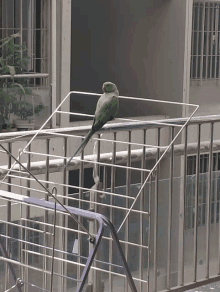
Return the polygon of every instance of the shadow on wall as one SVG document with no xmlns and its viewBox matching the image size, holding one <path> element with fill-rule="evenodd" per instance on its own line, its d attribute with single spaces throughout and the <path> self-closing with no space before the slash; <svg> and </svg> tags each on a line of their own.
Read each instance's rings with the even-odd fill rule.
<svg viewBox="0 0 220 292">
<path fill-rule="evenodd" d="M 179 84 L 169 78 L 169 72 L 175 72 L 176 68 L 174 63 L 170 62 L 170 58 L 174 58 L 173 53 L 169 56 L 170 52 L 167 48 L 171 46 L 167 39 L 170 34 L 170 23 L 167 19 L 172 14 L 175 7 L 171 8 L 173 1 L 154 0 L 136 3 L 135 4 L 131 1 L 107 1 L 96 0 L 88 2 L 78 0 L 72 1 L 71 40 L 71 90 L 101 93 L 102 84 L 106 81 L 114 82 L 118 87 L 120 95 L 133 96 L 155 99 L 165 99 L 178 101 L 181 97 L 177 91 L 176 87 L 181 91 Z M 182 111 L 180 106 L 175 108 L 162 104 L 154 104 L 134 101 L 120 100 L 120 108 L 119 117 L 158 115 L 168 115 L 171 117 L 176 117 L 180 116 Z M 90 114 L 94 114 L 98 97 L 87 97 L 73 95 L 71 98 L 71 111 Z M 162 34 L 162 27 L 166 34 L 163 38 Z M 86 119 L 77 117 L 77 121 Z M 174 41 L 175 51 L 177 41 Z M 181 42 L 177 47 L 183 47 Z M 183 38 L 181 34 L 178 40 Z M 74 121 L 73 115 L 70 120 Z"/>
</svg>

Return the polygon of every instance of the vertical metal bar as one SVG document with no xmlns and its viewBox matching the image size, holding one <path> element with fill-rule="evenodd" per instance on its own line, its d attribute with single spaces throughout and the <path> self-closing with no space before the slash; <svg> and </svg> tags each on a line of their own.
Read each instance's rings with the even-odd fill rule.
<svg viewBox="0 0 220 292">
<path fill-rule="evenodd" d="M 79 173 L 79 187 L 83 187 L 84 181 L 84 162 L 82 161 L 84 158 L 84 149 L 81 153 L 81 159 Z M 78 255 L 81 255 L 82 249 L 81 247 L 82 237 L 81 233 L 78 233 Z M 81 188 L 79 190 L 79 208 L 82 209 L 82 198 L 83 192 Z M 80 280 L 81 276 L 81 268 L 79 264 L 77 267 L 77 280 Z M 82 216 L 78 217 L 79 222 L 82 223 Z M 77 257 L 77 260 L 80 264 L 81 262 L 81 258 L 79 257 Z M 78 230 L 80 231 L 81 229 L 79 223 L 78 226 Z M 78 288 L 79 283 L 78 281 L 77 286 Z"/>
<path fill-rule="evenodd" d="M 210 220 L 211 218 L 210 214 L 210 210 L 212 189 L 212 171 L 213 153 L 213 137 L 214 123 L 211 123 L 210 130 L 210 140 L 209 159 L 209 167 L 208 176 L 209 174 L 208 181 L 208 188 L 206 200 L 206 278 L 209 278 L 209 266 L 210 248 Z"/>
<path fill-rule="evenodd" d="M 149 214 L 148 219 L 148 251 L 148 256 L 147 273 L 147 288 L 148 286 L 147 292 L 150 292 L 150 248 L 151 232 L 151 210 L 152 194 L 152 174 L 149 179 L 149 193 L 148 202 L 149 206 L 148 213 Z"/>
<path fill-rule="evenodd" d="M 154 252 L 153 256 L 154 268 L 153 275 L 154 273 L 153 286 L 153 292 L 157 292 L 157 233 L 158 225 L 157 227 L 158 221 L 158 200 L 159 182 L 159 164 L 158 164 L 156 172 L 155 181 L 155 189 L 154 208 L 154 249 L 153 247 Z M 161 128 L 158 128 L 157 139 L 157 145 L 160 146 L 160 132 Z M 158 147 L 157 152 L 157 161 L 159 160 L 160 154 L 160 150 Z"/>
<path fill-rule="evenodd" d="M 5 4 L 8 5 L 4 2 L 6 1 L 2 1 L 2 38 L 5 38 L 6 36 L 6 30 L 4 26 L 6 23 L 6 16 L 4 12 L 5 10 Z"/>
<path fill-rule="evenodd" d="M 47 153 L 46 160 L 46 167 L 45 180 L 48 181 L 49 181 L 49 156 L 48 156 L 50 153 L 50 139 L 46 139 L 46 155 Z M 46 225 L 44 225 L 44 232 L 45 232 L 43 237 L 44 245 L 47 246 L 48 246 L 49 242 L 48 241 L 48 236 L 46 233 L 48 229 Z M 47 287 L 47 273 L 44 273 L 43 280 L 43 287 L 46 291 Z M 45 210 L 44 217 L 44 223 L 48 223 L 49 219 L 49 214 L 48 210 Z M 47 258 L 45 255 L 43 258 L 43 268 L 46 272 L 47 268 Z M 49 201 L 49 195 L 47 194 L 45 194 L 45 200 L 48 201 Z M 47 183 L 46 182 L 46 186 L 47 190 L 49 188 L 49 184 Z M 46 255 L 46 251 L 45 249 L 43 253 Z"/>
<path fill-rule="evenodd" d="M 195 198 L 194 217 L 194 277 L 193 281 L 196 282 L 197 280 L 197 248 L 198 230 L 198 205 L 199 187 L 200 168 L 200 149 L 201 131 L 201 124 L 198 124 L 198 142 L 197 153 L 196 168 L 196 172 L 195 191 Z"/>
<path fill-rule="evenodd" d="M 63 185 L 64 183 L 63 190 L 63 195 L 65 198 L 68 194 L 68 191 L 67 186 L 65 186 L 67 183 L 67 172 L 66 167 L 63 171 Z M 67 250 L 67 230 L 62 230 L 62 250 Z M 62 291 L 66 291 L 65 290 L 67 286 L 67 282 L 66 278 L 61 277 L 61 285 Z M 66 214 L 63 214 L 62 217 L 62 225 L 63 227 L 67 227 L 68 225 L 68 219 Z M 67 262 L 63 261 L 61 273 L 63 275 L 67 275 Z M 67 143 L 68 139 L 66 136 L 63 141 L 64 141 L 64 157 L 68 157 L 67 156 Z M 66 205 L 68 204 L 68 199 L 64 198 L 63 200 L 63 204 Z M 62 258 L 65 260 L 67 258 L 66 254 L 62 254 Z M 67 160 L 68 159 L 64 158 L 64 165 L 66 165 L 67 161 Z"/>
<path fill-rule="evenodd" d="M 195 16 L 195 3 L 193 3 L 193 13 L 192 20 L 193 18 L 192 27 L 192 37 L 191 41 L 192 45 L 191 50 L 191 61 L 192 59 L 191 64 L 191 78 L 192 80 L 194 76 L 193 75 L 194 59 L 194 52 L 195 40 L 194 36 L 195 28 L 194 30 Z"/>
<path fill-rule="evenodd" d="M 36 0 L 33 0 L 33 10 L 35 13 L 34 12 L 33 27 L 33 69 L 35 73 L 36 71 L 36 34 L 37 36 L 36 31 L 36 12 L 34 11 L 38 10 L 36 8 Z M 36 78 L 34 78 L 34 87 L 36 87 Z"/>
<path fill-rule="evenodd" d="M 33 0 L 30 0 L 28 12 L 27 16 L 28 20 L 28 29 L 27 33 L 28 37 L 28 56 L 30 57 L 30 61 L 28 65 L 28 71 L 32 70 L 33 68 L 33 16 L 34 12 L 33 7 Z"/>
<path fill-rule="evenodd" d="M 28 263 L 29 257 L 28 253 L 25 253 L 24 256 L 25 263 L 26 267 L 24 268 L 23 269 L 23 275 L 26 282 L 28 282 L 29 278 L 29 274 Z M 31 161 L 31 154 L 29 153 L 26 155 L 28 155 L 27 163 L 27 167 L 30 171 Z M 26 206 L 26 219 L 30 219 L 30 206 Z M 26 228 L 24 231 L 25 237 L 25 241 L 29 241 L 29 232 Z M 24 250 L 28 250 L 28 248 L 29 248 L 27 243 L 25 243 L 24 246 Z M 31 188 L 30 187 L 31 185 L 30 180 L 27 180 L 27 187 Z M 30 196 L 30 190 L 27 190 L 27 196 L 31 197 Z M 31 143 L 28 147 L 28 151 L 30 152 L 31 150 Z M 24 286 L 24 290 L 28 292 L 28 287 L 26 286 Z M 25 221 L 24 224 L 27 225 L 28 225 L 28 221 Z M 21 227 L 21 235 L 22 233 L 23 227 L 22 229 Z M 30 175 L 27 176 L 30 178 Z M 22 253 L 24 252 L 22 251 L 21 251 Z M 23 225 L 23 222 L 22 223 Z"/>
<path fill-rule="evenodd" d="M 200 33 L 199 28 L 200 12 L 200 3 L 198 3 L 198 10 L 197 17 L 198 15 L 197 24 L 197 32 L 196 47 L 196 80 L 198 80 L 198 57 L 199 41 L 199 35 Z"/>
<path fill-rule="evenodd" d="M 126 196 L 129 196 L 130 194 L 130 184 L 131 174 L 130 169 L 127 168 L 126 171 Z M 129 240 L 129 216 L 125 223 L 125 241 L 128 242 Z M 127 167 L 131 167 L 131 145 L 132 144 L 128 144 L 128 152 Z M 127 262 L 128 256 L 128 250 L 129 248 L 127 243 L 125 243 L 125 257 Z M 126 278 L 125 279 L 124 291 L 127 292 L 128 290 L 128 282 Z M 128 131 L 128 142 L 130 143 L 131 141 L 131 131 Z M 129 201 L 126 197 L 125 203 L 125 207 L 128 208 L 129 208 Z"/>
<path fill-rule="evenodd" d="M 15 32 L 15 0 L 14 0 L 12 5 L 13 5 L 12 9 L 13 13 L 13 35 Z"/>
<path fill-rule="evenodd" d="M 22 45 L 23 41 L 23 22 L 22 24 L 23 18 L 23 10 L 22 8 L 23 4 L 23 0 L 20 0 L 20 12 L 19 10 L 20 14 L 20 28 L 21 34 L 20 41 L 20 45 Z M 22 55 L 23 53 L 21 49 L 21 51 L 21 58 L 23 57 Z"/>
<path fill-rule="evenodd" d="M 170 167 L 170 171 L 169 190 L 169 194 L 168 213 L 168 241 L 167 260 L 167 290 L 171 289 L 170 288 L 170 282 L 171 264 L 171 237 L 172 219 L 172 204 L 173 186 L 173 180 L 174 162 L 174 144 L 172 144 L 171 149 Z M 174 139 L 175 127 L 172 127 L 171 130 L 171 141 Z"/>
<path fill-rule="evenodd" d="M 43 26 L 43 18 L 44 10 L 43 12 L 44 4 L 43 2 L 45 1 L 40 1 L 40 9 L 41 13 L 40 28 L 40 37 L 41 41 L 40 56 L 40 69 L 42 74 L 44 72 L 43 63 L 43 45 L 44 47 L 43 32 L 42 30 Z M 40 84 L 42 87 L 42 78 L 40 78 Z"/>
<path fill-rule="evenodd" d="M 113 192 L 114 194 L 115 188 L 115 176 L 116 170 L 114 166 L 112 166 L 111 169 L 111 192 Z M 109 242 L 109 262 L 110 264 L 112 263 L 113 251 L 113 242 L 111 239 Z M 112 164 L 115 164 L 116 160 L 116 143 L 113 143 L 112 160 Z M 112 275 L 113 274 L 109 273 L 109 292 L 111 292 L 113 291 L 112 279 Z M 113 210 L 114 209 L 110 208 L 110 221 L 113 222 Z M 114 205 L 113 204 L 113 196 L 110 196 L 110 206 Z M 116 141 L 116 132 L 114 132 L 113 135 L 114 135 L 113 140 Z M 109 271 L 112 271 L 112 266 L 113 265 L 109 265 Z"/>
<path fill-rule="evenodd" d="M 217 54 L 218 62 L 219 62 L 218 69 L 217 68 L 218 72 L 218 84 L 220 80 L 220 23 L 219 10 L 220 6 L 218 2 L 218 17 L 217 30 L 218 36 L 217 34 L 218 43 L 217 47 L 218 46 Z"/>
<path fill-rule="evenodd" d="M 212 11 L 211 26 L 211 50 L 210 55 L 211 53 L 210 60 L 210 78 L 214 78 L 212 76 L 212 67 L 213 63 L 212 59 L 213 51 L 213 32 L 214 16 L 214 9 L 212 5 Z"/>
<path fill-rule="evenodd" d="M 51 279 L 50 286 L 50 292 L 53 292 L 53 283 L 54 267 L 54 261 L 55 247 L 56 231 L 56 210 L 57 204 L 55 200 L 54 205 L 54 215 L 53 222 L 54 220 L 53 225 L 53 239 L 52 248 L 51 269 L 51 277 L 50 281 Z M 56 197 L 57 193 L 57 189 L 55 186 L 52 191 L 52 192 Z"/>
<path fill-rule="evenodd" d="M 10 280 L 9 278 L 10 274 L 9 267 L 10 266 L 6 265 L 6 270 L 5 268 L 6 273 L 6 277 L 4 278 L 6 279 L 5 284 L 5 289 L 6 291 L 8 287 L 9 289 Z M 7 222 L 11 222 L 11 200 L 8 200 L 7 203 Z M 10 258 L 10 248 L 11 244 L 10 243 L 10 239 L 8 238 L 6 238 L 6 250 Z M 10 236 L 11 231 L 11 227 L 10 224 L 7 224 L 6 227 L 6 236 Z M 10 192 L 11 192 L 11 177 L 8 177 L 8 181 L 9 185 L 7 187 L 7 191 Z M 12 163 L 11 162 L 11 157 L 12 156 L 8 155 L 8 169 L 10 169 Z M 12 144 L 10 143 L 8 143 L 8 150 L 11 154 L 12 150 Z"/>
<path fill-rule="evenodd" d="M 219 228 L 218 235 L 219 233 L 218 238 L 218 260 L 217 258 L 218 262 L 218 274 L 220 274 L 220 210 L 219 212 L 218 217 L 219 221 L 218 222 Z M 218 157 L 217 161 L 218 161 L 220 157 L 219 158 L 220 154 L 218 152 Z M 220 203 L 218 200 L 219 208 L 220 209 Z M 219 170 L 219 163 L 217 169 Z M 218 179 L 219 181 L 219 177 L 218 175 Z M 219 174 L 219 171 L 218 172 Z"/>
<path fill-rule="evenodd" d="M 57 88 L 56 86 L 57 82 L 56 78 L 57 66 L 57 36 L 56 32 L 57 28 L 57 3 L 56 1 L 52 1 L 52 43 L 52 85 L 52 113 L 56 108 L 56 96 Z M 53 115 L 52 120 L 52 127 L 54 128 L 56 125 L 56 115 Z"/>
<path fill-rule="evenodd" d="M 143 279 L 143 249 L 141 246 L 139 249 L 139 278 L 142 279 Z M 140 213 L 140 222 L 139 220 L 140 228 L 140 236 L 139 241 L 140 245 L 143 245 L 144 243 L 143 236 L 144 232 L 144 228 L 143 221 L 144 218 L 142 213 Z M 145 151 L 146 153 L 146 148 L 144 145 L 142 148 L 143 153 L 142 151 L 141 169 L 145 169 L 146 167 L 146 158 Z M 145 190 L 144 188 L 140 195 L 140 211 L 144 211 L 145 195 Z M 143 184 L 146 178 L 146 175 L 144 171 L 141 171 L 141 185 Z M 146 144 L 146 129 L 144 129 L 143 132 L 143 144 Z M 142 291 L 143 287 L 143 285 L 141 281 L 140 282 L 140 291 Z M 149 244 L 148 246 L 148 258 L 149 256 Z M 149 197 L 150 199 L 150 194 Z M 148 235 L 149 237 L 149 232 Z"/>
<path fill-rule="evenodd" d="M 180 278 L 179 285 L 182 286 L 184 285 L 184 240 L 185 220 L 185 215 L 186 195 L 187 175 L 187 142 L 188 126 L 185 127 L 184 150 L 184 158 L 183 181 L 183 192 L 179 193 L 181 194 L 180 201 L 180 218 L 183 219 L 179 221 L 180 223 L 180 228 L 181 232 L 180 233 L 179 242 L 181 243 L 180 248 L 179 259 L 180 257 Z"/>
<path fill-rule="evenodd" d="M 200 84 L 202 87 L 203 73 L 203 58 L 204 42 L 204 32 L 205 16 L 205 0 L 203 3 L 203 7 L 202 22 L 202 37 L 201 46 L 200 50 L 201 48 L 201 53 L 200 68 Z"/>
<path fill-rule="evenodd" d="M 207 37 L 206 44 L 206 70 L 205 77 L 207 81 L 208 68 L 209 52 L 209 44 L 210 28 L 210 4 L 209 2 L 205 4 L 207 8 L 207 29 L 206 33 Z"/>
<path fill-rule="evenodd" d="M 218 153 L 215 153 L 215 165 L 214 180 L 214 227 L 216 231 L 217 217 L 217 173 L 218 167 L 217 169 L 218 157 Z"/>
<path fill-rule="evenodd" d="M 51 84 L 51 4 L 50 0 L 48 0 L 48 5 L 47 22 L 47 39 L 46 37 L 47 45 L 47 72 L 48 72 L 50 77 L 48 77 L 48 83 L 47 85 Z"/>
<path fill-rule="evenodd" d="M 94 270 L 94 285 L 93 290 L 95 291 L 99 291 L 102 284 L 101 281 L 101 272 L 96 270 Z M 100 160 L 100 145 L 101 141 L 99 140 L 97 140 L 97 162 L 101 161 Z M 97 233 L 98 231 L 98 223 L 96 219 L 93 223 L 95 228 L 94 227 L 94 232 Z M 100 253 L 100 249 L 98 249 L 96 253 L 95 258 L 96 260 L 100 260 L 101 255 Z M 94 192 L 95 195 L 94 200 L 96 203 L 99 202 L 99 194 L 96 192 Z M 95 167 L 97 167 L 97 174 L 100 180 L 100 165 L 97 165 L 96 163 Z M 94 208 L 96 213 L 99 213 L 98 204 L 95 204 Z M 97 263 L 98 262 L 94 261 L 94 267 L 97 267 Z M 98 133 L 97 138 L 100 139 L 101 137 L 100 133 L 99 135 Z M 98 190 L 100 190 L 100 182 L 99 185 L 97 187 Z"/>
<path fill-rule="evenodd" d="M 216 81 L 217 62 L 217 55 L 218 39 L 218 19 L 219 13 L 218 4 L 214 4 L 216 5 L 215 10 L 215 70 L 214 75 L 215 73 L 214 77 Z"/>
<path fill-rule="evenodd" d="M 201 221 L 203 217 L 203 212 L 204 196 L 204 176 L 205 175 L 201 174 L 201 188 L 202 186 L 201 191 L 201 213 L 200 211 Z M 201 155 L 201 159 L 202 157 L 201 162 L 202 164 L 200 168 L 201 168 L 201 173 L 202 173 L 206 172 L 204 170 L 204 164 L 205 156 L 203 155 Z"/>
</svg>

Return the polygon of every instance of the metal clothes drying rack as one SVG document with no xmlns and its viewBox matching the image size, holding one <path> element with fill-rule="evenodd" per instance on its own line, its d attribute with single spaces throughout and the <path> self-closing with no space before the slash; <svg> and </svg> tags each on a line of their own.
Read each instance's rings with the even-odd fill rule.
<svg viewBox="0 0 220 292">
<path fill-rule="evenodd" d="M 133 99 L 148 102 L 163 103 L 167 104 L 191 106 L 196 107 L 184 124 L 180 124 L 176 123 L 175 126 L 180 128 L 176 135 L 172 134 L 172 141 L 165 147 L 165 150 L 151 169 L 140 169 L 129 166 L 121 166 L 114 164 L 114 157 L 111 159 L 112 163 L 102 163 L 97 159 L 100 154 L 100 148 L 93 156 L 93 158 L 88 161 L 94 165 L 95 174 L 94 179 L 97 179 L 95 186 L 98 186 L 99 178 L 97 166 L 102 165 L 107 165 L 114 168 L 118 167 L 130 170 L 134 169 L 148 173 L 147 178 L 145 179 L 131 205 L 127 210 L 127 213 L 116 233 L 114 226 L 108 218 L 98 213 L 68 206 L 61 203 L 54 192 L 57 192 L 55 187 L 51 192 L 45 185 L 43 181 L 37 178 L 31 171 L 31 163 L 27 167 L 20 162 L 22 154 L 40 155 L 48 157 L 63 159 L 64 165 L 68 157 L 35 152 L 29 150 L 31 144 L 37 137 L 40 134 L 61 136 L 67 138 L 80 138 L 78 136 L 71 134 L 71 128 L 64 133 L 59 133 L 59 129 L 44 129 L 45 125 L 57 114 L 69 114 L 81 116 L 94 117 L 90 115 L 63 111 L 62 110 L 63 103 L 69 100 L 71 94 L 98 96 L 101 94 L 73 91 L 66 96 L 57 108 L 42 126 L 39 130 L 35 131 L 34 135 L 22 150 L 17 158 L 7 149 L 1 143 L 0 146 L 4 153 L 10 156 L 14 159 L 14 163 L 8 167 L 8 171 L 0 185 L 4 183 L 5 179 L 11 177 L 11 174 L 16 164 L 20 165 L 20 173 L 17 177 L 24 180 L 28 173 L 28 177 L 36 181 L 41 189 L 48 195 L 54 199 L 55 203 L 40 199 L 4 191 L 0 191 L 0 197 L 11 201 L 15 201 L 24 204 L 33 205 L 47 209 L 54 210 L 54 239 L 55 241 L 56 211 L 64 212 L 77 222 L 81 229 L 89 235 L 90 242 L 93 246 L 87 259 L 80 281 L 78 280 L 77 292 L 82 291 L 88 275 L 91 266 L 103 235 L 104 227 L 107 227 L 110 231 L 113 239 L 117 246 L 122 260 L 125 273 L 132 292 L 136 292 L 137 290 L 119 241 L 117 234 L 122 228 L 144 188 L 146 184 L 157 170 L 158 165 L 166 153 L 174 143 L 189 121 L 198 109 L 198 105 L 180 103 L 121 96 L 119 98 L 128 100 Z M 10 259 L 7 251 L 0 236 L 0 245 L 3 256 L 0 258 L 8 263 L 10 270 L 16 284 L 7 291 L 15 287 L 21 292 L 21 288 L 27 283 L 17 277 L 13 265 L 15 261 Z M 92 234 L 85 228 L 80 220 L 78 220 L 77 216 L 95 220 L 100 224 L 96 235 Z M 124 119 L 117 119 L 123 121 L 124 129 L 134 123 L 138 129 L 140 121 L 133 119 Z M 164 121 L 146 121 L 146 124 L 161 126 L 171 125 L 170 120 Z M 145 147 L 155 147 L 159 150 L 163 146 L 155 146 L 147 144 L 141 144 L 114 140 L 114 145 L 116 143 L 141 145 Z M 54 242 L 53 243 L 53 250 L 51 272 L 51 292 L 53 291 L 53 280 Z M 117 130 L 114 124 L 106 124 L 100 132 L 112 129 Z M 75 157 L 67 168 L 71 170 L 71 167 L 79 157 Z M 94 138 L 99 141 L 109 141 L 111 140 L 99 138 Z M 88 162 L 82 155 L 80 161 L 83 162 Z M 97 188 L 95 192 L 104 193 Z M 157 204 L 157 197 L 154 202 Z M 42 291 L 49 291 L 43 288 Z M 149 274 L 148 276 L 148 286 L 149 284 Z M 50 184 L 49 180 L 45 183 Z M 148 213 L 150 219 L 150 210 Z M 118 128 L 122 127 L 122 123 Z M 149 252 L 149 244 L 148 249 Z"/>
</svg>

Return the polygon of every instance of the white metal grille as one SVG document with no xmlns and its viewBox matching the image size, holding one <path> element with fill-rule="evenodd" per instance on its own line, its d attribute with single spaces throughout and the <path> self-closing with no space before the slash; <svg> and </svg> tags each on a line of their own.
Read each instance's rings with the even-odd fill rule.
<svg viewBox="0 0 220 292">
<path fill-rule="evenodd" d="M 199 80 L 202 82 L 203 79 L 219 79 L 219 72 L 220 40 L 220 19 L 219 15 L 220 7 L 220 2 L 214 1 L 216 2 L 196 1 L 193 6 L 193 18 L 192 37 L 191 60 L 191 80 Z"/>
</svg>

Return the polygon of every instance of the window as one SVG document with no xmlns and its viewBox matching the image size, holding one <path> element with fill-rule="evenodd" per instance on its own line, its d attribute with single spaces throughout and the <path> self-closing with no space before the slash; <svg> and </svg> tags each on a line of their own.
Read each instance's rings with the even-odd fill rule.
<svg viewBox="0 0 220 292">
<path fill-rule="evenodd" d="M 15 42 L 25 43 L 28 50 L 28 54 L 30 58 L 30 61 L 28 66 L 27 71 L 37 73 L 50 73 L 50 65 L 49 54 L 50 50 L 49 46 L 50 42 L 50 0 L 0 0 L 0 39 L 5 38 L 11 35 L 16 33 L 21 32 L 22 38 L 15 38 Z M 36 84 L 46 85 L 46 78 L 36 78 Z"/>
<path fill-rule="evenodd" d="M 220 19 L 219 15 L 220 9 L 220 2 L 213 2 L 195 1 L 193 7 L 192 47 L 191 50 L 191 79 L 199 80 L 206 79 L 219 79 L 219 73 L 220 41 Z"/>
<path fill-rule="evenodd" d="M 190 229 L 194 227 L 195 211 L 195 194 L 196 172 L 196 164 L 197 156 L 189 156 L 187 159 L 187 178 L 186 187 L 185 210 L 185 229 Z M 198 226 L 204 226 L 206 218 L 206 197 L 208 189 L 208 176 L 209 158 L 209 154 L 201 154 L 200 157 L 199 185 L 198 200 Z M 211 223 L 213 224 L 219 222 L 219 217 L 220 185 L 220 153 L 213 153 L 213 169 L 212 182 L 211 205 Z"/>
</svg>

